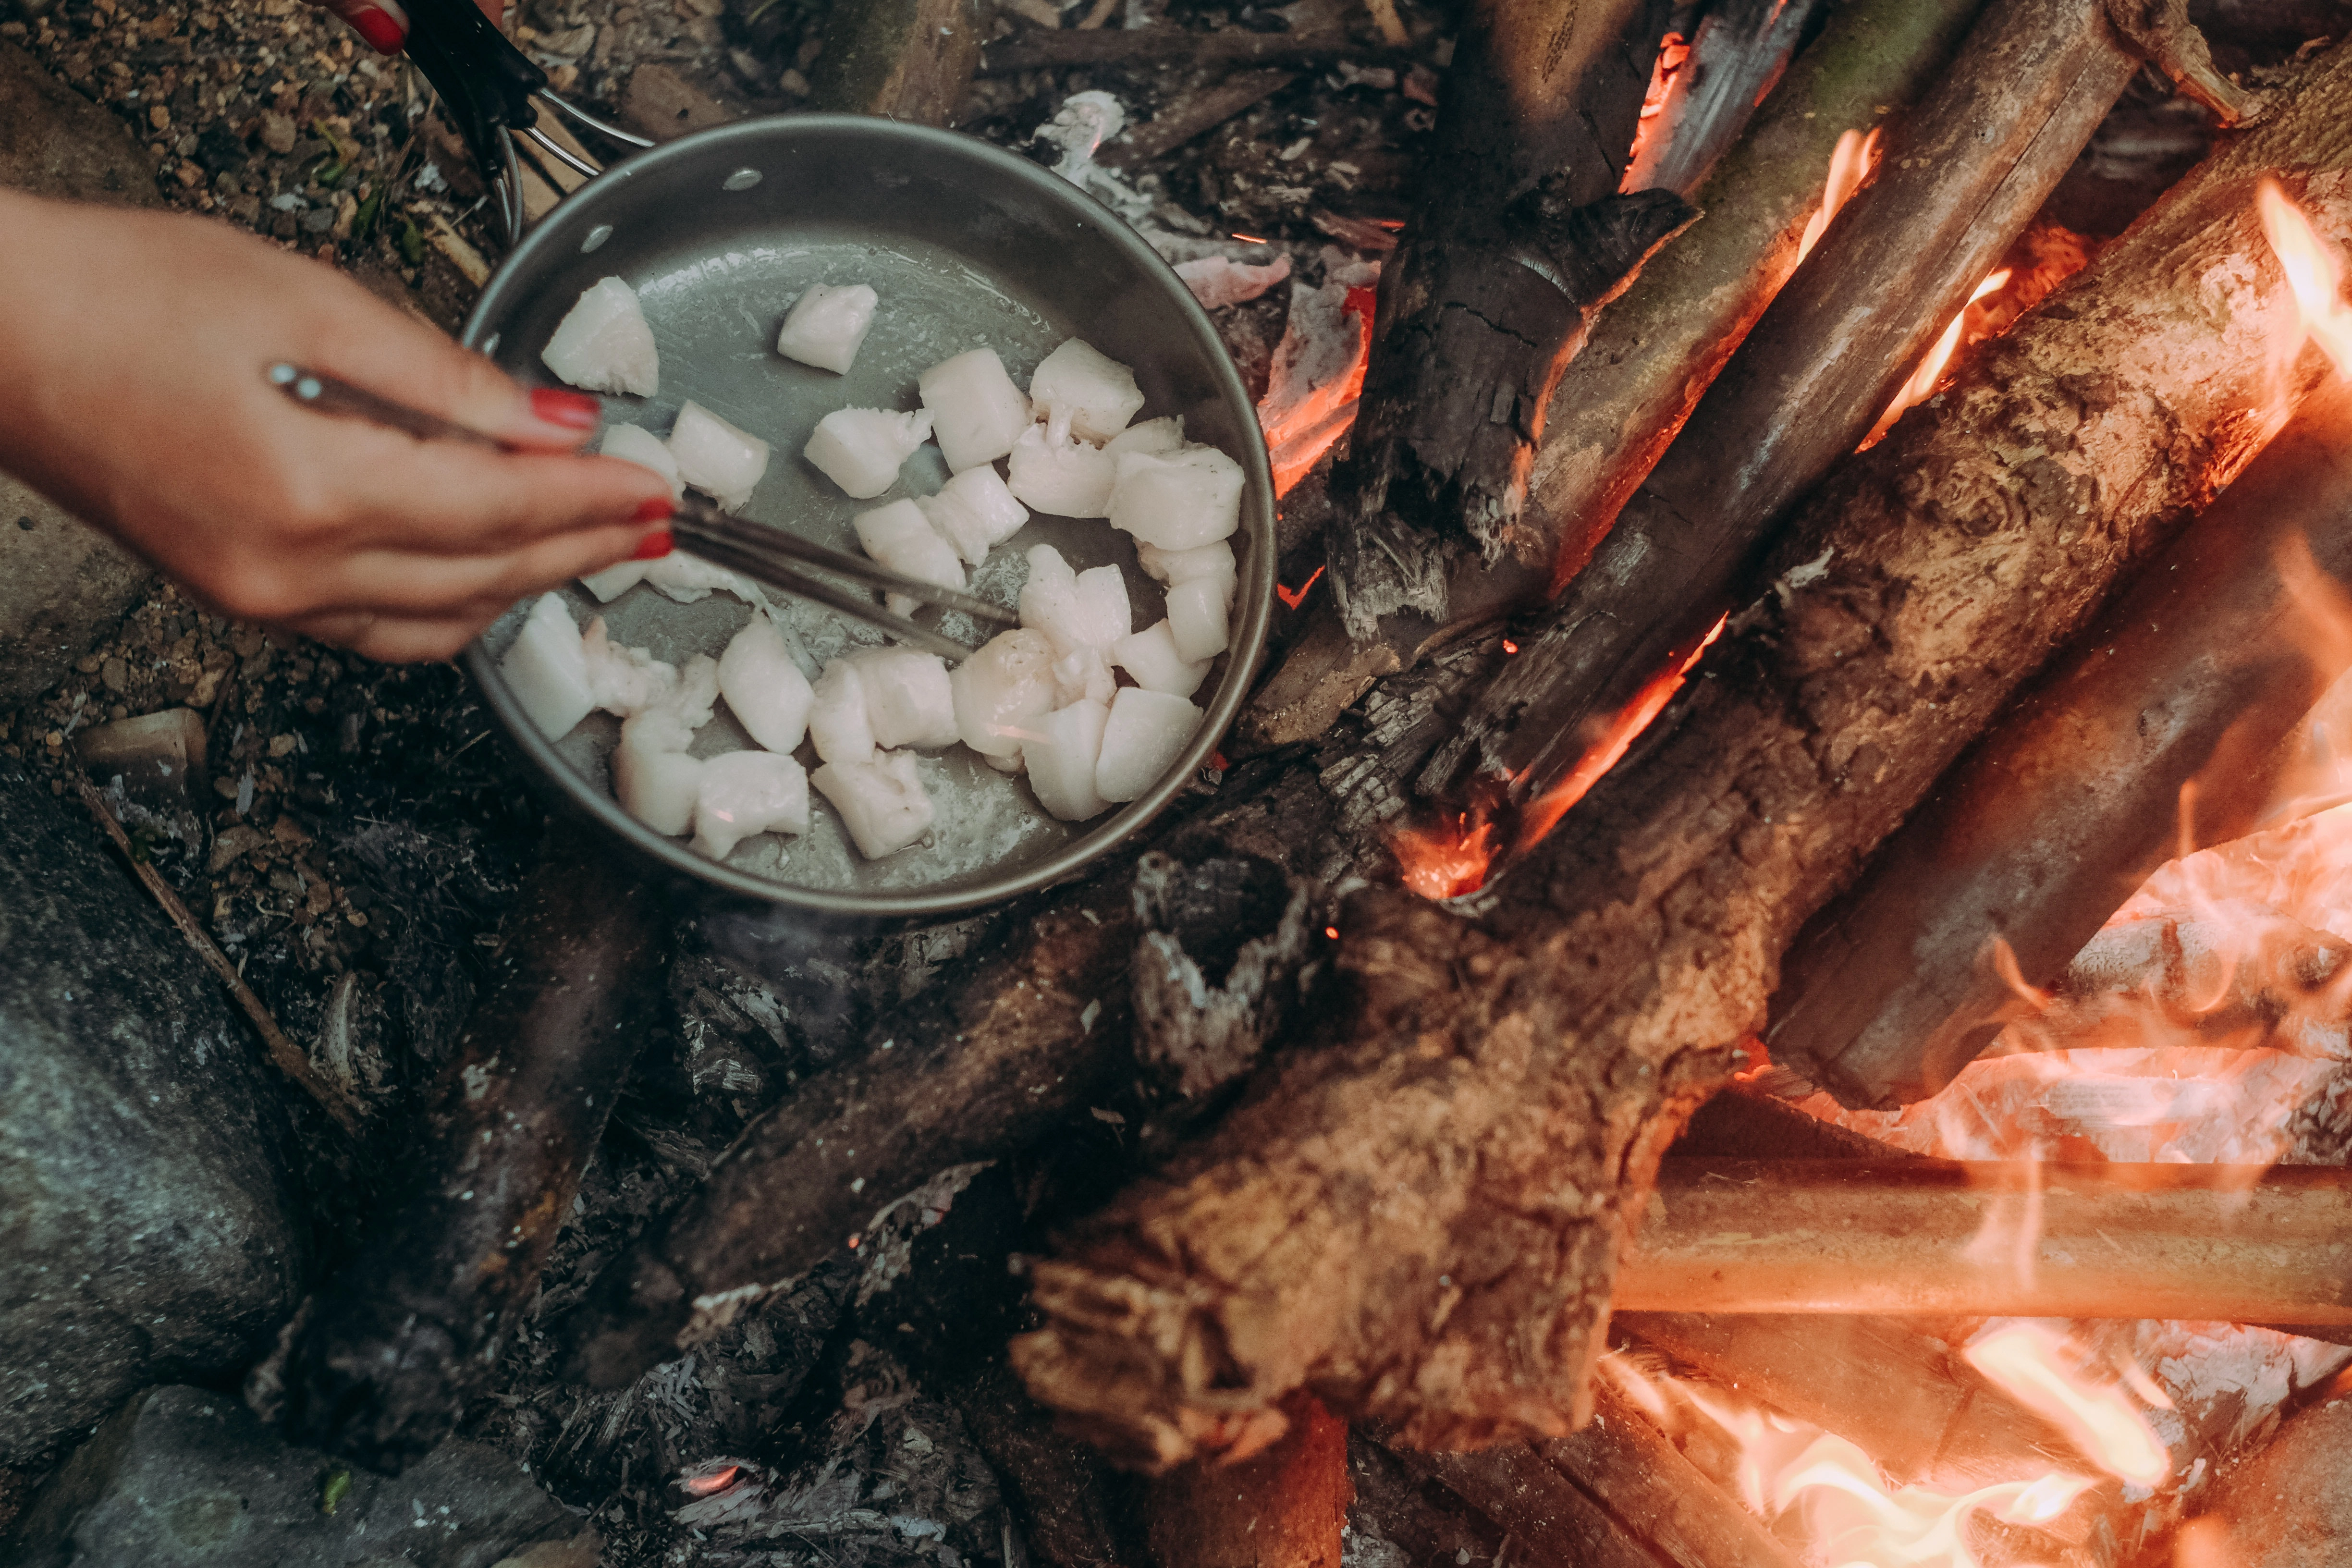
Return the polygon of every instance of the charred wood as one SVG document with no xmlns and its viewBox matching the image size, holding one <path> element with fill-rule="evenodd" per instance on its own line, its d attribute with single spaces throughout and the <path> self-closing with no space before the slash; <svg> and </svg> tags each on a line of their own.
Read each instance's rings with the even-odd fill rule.
<svg viewBox="0 0 2352 1568">
<path fill-rule="evenodd" d="M 1622 184 L 1626 190 L 1666 189 L 1690 198 L 1728 147 L 1738 139 L 1759 103 L 1770 92 L 1823 7 L 1822 0 L 1731 0 L 1704 15 L 1654 118 L 1643 127 L 1638 147 Z"/>
<path fill-rule="evenodd" d="M 1355 1493 L 1348 1464 L 1348 1428 L 1307 1395 L 1293 1400 L 1286 1429 L 1261 1452 L 1231 1462 L 1193 1465 L 1146 1483 L 1143 1516 L 1149 1551 L 1155 1568 L 1340 1568 L 1343 1528 Z"/>
<path fill-rule="evenodd" d="M 831 6 L 822 32 L 823 47 L 812 69 L 808 108 L 822 111 L 870 114 L 933 126 L 950 125 L 981 60 L 982 38 L 993 9 L 980 0 L 860 0 Z"/>
<path fill-rule="evenodd" d="M 1996 727 L 1881 852 L 1855 889 L 1817 917 L 1789 953 L 1768 1037 L 1774 1057 L 1855 1106 L 1916 1100 L 1934 1094 L 2031 1005 L 2016 987 L 2049 988 L 2117 907 L 2162 863 L 2195 843 L 2223 843 L 2251 831 L 2281 780 L 2288 737 L 2352 657 L 2333 637 L 2304 634 L 2313 595 L 2341 595 L 2352 574 L 2352 386 L 2331 378 L 2207 513 L 2151 564 L 2141 581 Z"/>
<path fill-rule="evenodd" d="M 1695 215 L 1682 199 L 1664 191 L 1616 196 L 1667 11 L 1658 0 L 1613 0 L 1582 6 L 1554 0 L 1485 0 L 1471 8 L 1443 89 L 1437 136 L 1402 243 L 1383 269 L 1374 342 L 1328 544 L 1331 586 L 1351 637 L 1370 639 L 1381 616 L 1410 610 L 1444 620 L 1448 555 L 1465 539 L 1493 555 L 1517 519 L 1551 386 L 1585 336 L 1591 314 L 1623 288 L 1649 253 Z"/>
<path fill-rule="evenodd" d="M 1896 1163 L 1911 1157 L 1908 1152 L 1802 1111 L 1784 1101 L 1735 1084 L 1710 1098 L 1695 1112 L 1670 1150 L 1668 1159 L 1774 1161 L 1863 1160 Z"/>
<path fill-rule="evenodd" d="M 1863 438 L 1926 350 L 2031 219 L 2137 68 L 2093 0 L 1996 0 L 1972 30 L 1948 73 L 1886 152 L 1877 181 L 1847 204 L 1699 402 L 1676 440 L 1628 501 L 1580 574 L 1542 615 L 1538 633 L 1423 781 L 1441 799 L 1464 789 L 1474 773 L 1507 778 L 1515 802 L 1538 798 L 1568 776 L 1643 687 L 1698 647 L 1711 622 L 1730 608 L 1735 583 L 1783 511 Z"/>
<path fill-rule="evenodd" d="M 2148 1011 L 2170 1029 L 2207 1043 L 2271 1047 L 2294 1055 L 2341 1059 L 2352 1057 L 2351 942 L 2269 911 L 2251 926 L 2216 917 L 2167 916 L 2121 921 L 2104 927 L 2074 958 L 2055 987 L 2050 1005 L 2019 1026 L 2027 1037 L 2050 1048 L 2137 1041 L 2113 1036 L 2141 1033 Z"/>
<path fill-rule="evenodd" d="M 1443 1483 L 1493 1521 L 1527 1562 L 1575 1564 L 1581 1568 L 1656 1568 L 1656 1562 L 1641 1540 L 1616 1521 L 1605 1508 L 1525 1445 L 1508 1445 L 1476 1453 L 1420 1452 L 1399 1447 L 1392 1449 L 1409 1472 Z"/>
<path fill-rule="evenodd" d="M 643 879 L 616 874 L 607 858 L 560 833 L 524 887 L 503 937 L 497 984 L 476 1009 L 428 1103 L 417 1161 L 423 1180 L 358 1259 L 325 1286 L 289 1327 L 283 1367 L 275 1371 L 289 1436 L 393 1474 L 447 1436 L 467 1399 L 488 1384 L 504 1336 L 529 1300 L 644 1035 L 652 981 L 667 953 L 667 901 Z"/>
<path fill-rule="evenodd" d="M 1144 123 L 1131 126 L 1097 153 L 1097 161 L 1110 167 L 1128 167 L 1153 160 L 1203 134 L 1285 89 L 1297 79 L 1297 72 L 1280 69 L 1242 71 L 1213 86 L 1189 93 L 1177 106 Z"/>
<path fill-rule="evenodd" d="M 1663 1163 L 1646 1216 L 1620 1264 L 1614 1299 L 1627 1311 L 1664 1311 L 2164 1319 L 2265 1323 L 2351 1323 L 2352 1185 L 2335 1169 L 2169 1164 L 2077 1166 L 2021 1163 L 1673 1160 Z"/>
<path fill-rule="evenodd" d="M 2091 621 L 2111 584 L 2233 478 L 2283 421 L 2270 348 L 2295 328 L 2252 210 L 2256 180 L 2276 171 L 2333 231 L 2352 215 L 2352 48 L 2317 60 L 2285 110 L 2207 164 L 2123 239 L 1809 500 L 1761 575 L 1811 566 L 1801 585 L 1760 598 L 1664 717 L 1656 743 L 1608 778 L 1539 846 L 1475 899 L 1444 909 L 1385 889 L 1357 894 L 1345 910 L 1339 962 L 1354 992 L 1328 1045 L 1271 1063 L 1217 1129 L 1084 1226 L 1034 1273 L 1047 1328 L 1015 1343 L 1015 1364 L 1034 1394 L 1129 1460 L 1165 1467 L 1217 1447 L 1306 1383 L 1339 1413 L 1389 1420 L 1421 1447 L 1566 1434 L 1577 1426 L 1620 1247 L 1674 1131 L 1737 1064 L 1737 1042 L 1761 1025 L 1781 952 L 2034 668 Z"/>
<path fill-rule="evenodd" d="M 1375 40 L 1357 37 L 1343 28 L 1261 33 L 1232 26 L 1202 33 L 1167 26 L 1130 29 L 1025 29 L 986 43 L 979 72 L 997 76 L 1074 67 L 1129 67 L 1175 63 L 1201 66 L 1254 66 L 1320 64 L 1336 58 L 1371 59 L 1394 54 Z"/>
</svg>

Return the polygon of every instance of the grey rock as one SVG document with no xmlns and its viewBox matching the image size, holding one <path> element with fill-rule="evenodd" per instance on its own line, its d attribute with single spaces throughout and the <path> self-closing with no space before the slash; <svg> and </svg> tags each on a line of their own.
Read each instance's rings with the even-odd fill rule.
<svg viewBox="0 0 2352 1568">
<path fill-rule="evenodd" d="M 594 1563 L 596 1540 L 513 1458 L 484 1446 L 457 1439 L 445 1443 L 395 1480 L 359 1470 L 318 1451 L 287 1446 L 232 1396 L 176 1385 L 139 1394 L 73 1457 L 28 1510 L 6 1560 L 35 1568 L 344 1568 L 398 1563 L 425 1568 L 484 1568 L 527 1553 L 533 1564 Z"/>
<path fill-rule="evenodd" d="M 16 706 L 54 687 L 71 664 L 145 592 L 153 575 L 143 564 L 26 487 L 0 473 L 0 708 Z M 115 116 L 74 92 L 15 45 L 0 43 L 0 184 L 55 197 L 158 205 L 154 161 Z"/>
<path fill-rule="evenodd" d="M 23 774 L 0 766 L 0 1464 L 27 1461 L 105 1418 L 132 1389 L 162 1378 L 224 1373 L 252 1361 L 298 1299 L 305 1258 L 286 1154 L 292 1140 L 284 1086 L 200 963 L 134 882 L 98 849 L 97 830 Z"/>
</svg>

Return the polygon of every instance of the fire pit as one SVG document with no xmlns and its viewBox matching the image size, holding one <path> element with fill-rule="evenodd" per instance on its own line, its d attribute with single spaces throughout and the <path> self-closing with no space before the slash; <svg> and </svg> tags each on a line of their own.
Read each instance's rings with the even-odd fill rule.
<svg viewBox="0 0 2352 1568">
<path fill-rule="evenodd" d="M 327 1231 L 308 1302 L 259 1365 L 209 1370 L 352 1474 L 442 1463 L 453 1433 L 523 1458 L 606 1562 L 775 1564 L 912 1561 L 2254 1567 L 2352 1555 L 2352 1517 L 2326 1489 L 2281 1479 L 2342 1469 L 2352 1359 L 2352 12 L 2308 6 L 2140 5 L 2135 0 L 1196 5 L 1192 0 L 640 6 L 540 1 L 517 37 L 560 86 L 656 134 L 745 110 L 811 107 L 946 122 L 1024 152 L 1114 211 L 1191 287 L 1239 368 L 1268 445 L 1278 610 L 1236 727 L 1132 847 L 1008 907 L 948 927 L 817 931 L 757 909 L 674 925 L 649 905 L 567 939 L 594 873 L 551 851 L 479 712 L 444 672 L 402 678 L 187 618 L 165 598 L 4 739 L 56 780 L 100 717 L 205 707 L 175 728 L 215 794 L 175 804 L 118 784 L 121 733 L 92 741 L 93 807 L 190 940 L 209 949 L 323 1121 L 309 1168 Z M 340 209 L 317 163 L 230 192 L 203 172 L 204 137 L 285 141 L 267 115 L 341 149 L 381 181 L 308 247 L 437 289 L 451 307 L 491 244 L 423 100 L 346 63 L 347 102 L 256 96 L 250 129 L 194 121 L 163 178 L 189 204 L 275 216 Z M 166 26 L 189 40 L 165 102 L 189 84 L 279 68 L 189 17 L 21 4 L 11 38 L 102 89 L 122 37 Z M 26 1498 L 70 1454 L 68 1436 L 23 1460 Z M 569 176 L 525 168 L 527 200 L 551 205 Z M 22 1516 L 69 1542 L 70 1509 Z"/>
</svg>

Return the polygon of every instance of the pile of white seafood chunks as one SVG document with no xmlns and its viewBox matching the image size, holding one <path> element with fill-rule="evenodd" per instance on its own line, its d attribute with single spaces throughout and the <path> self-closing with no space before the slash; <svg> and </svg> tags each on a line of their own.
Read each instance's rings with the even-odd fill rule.
<svg viewBox="0 0 2352 1568">
<path fill-rule="evenodd" d="M 583 581 L 605 602 L 641 581 L 688 602 L 723 589 L 754 603 L 754 615 L 717 660 L 697 655 L 683 669 L 609 640 L 601 616 L 581 632 L 557 594 L 537 602 L 501 668 L 536 726 L 558 739 L 596 709 L 624 719 L 611 772 L 618 800 L 645 824 L 719 858 L 752 834 L 808 830 L 813 782 L 867 858 L 886 857 L 922 839 L 936 820 L 913 755 L 961 743 L 1003 772 L 1026 774 L 1038 804 L 1060 820 L 1081 821 L 1144 794 L 1171 766 L 1203 718 L 1190 700 L 1228 643 L 1243 469 L 1221 450 L 1185 443 L 1178 417 L 1130 424 L 1145 401 L 1129 369 L 1072 338 L 1039 363 L 1024 395 L 988 347 L 956 354 L 919 376 L 919 410 L 838 409 L 818 421 L 803 456 L 855 500 L 882 497 L 925 440 L 936 441 L 952 477 L 936 495 L 893 500 L 854 516 L 855 533 L 870 557 L 902 576 L 956 589 L 1036 511 L 1100 519 L 1135 537 L 1143 570 L 1166 586 L 1166 618 L 1134 629 L 1126 583 L 1117 564 L 1076 572 L 1051 545 L 1030 548 L 1016 629 L 999 635 L 950 671 L 940 657 L 897 646 L 863 647 L 828 662 L 812 683 L 754 584 L 683 553 L 616 566 Z M 688 401 L 667 441 L 633 426 L 608 429 L 602 448 L 739 510 L 766 472 L 770 445 Z M 652 339 L 625 282 L 609 278 L 583 294 L 543 356 L 563 379 L 587 389 L 649 394 L 659 383 Z M 850 368 L 879 302 L 871 287 L 815 285 L 790 311 L 777 346 L 785 356 L 839 374 Z M 697 759 L 690 749 L 721 699 L 760 748 Z M 792 754 L 806 739 L 820 763 L 810 775 Z"/>
</svg>

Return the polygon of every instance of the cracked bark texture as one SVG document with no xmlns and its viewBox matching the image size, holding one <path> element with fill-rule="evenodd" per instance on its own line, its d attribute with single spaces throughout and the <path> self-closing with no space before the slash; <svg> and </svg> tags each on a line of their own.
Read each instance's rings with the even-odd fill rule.
<svg viewBox="0 0 2352 1568">
<path fill-rule="evenodd" d="M 1387 889 L 1361 893 L 1345 913 L 1339 961 L 1356 992 L 1330 1042 L 1269 1068 L 1218 1131 L 1077 1230 L 1034 1274 L 1046 1327 L 1014 1342 L 1015 1364 L 1034 1394 L 1125 1462 L 1151 1469 L 1268 1438 L 1282 1395 L 1303 1385 L 1340 1414 L 1391 1422 L 1405 1442 L 1438 1447 L 1565 1434 L 1583 1420 L 1616 1258 L 1673 1130 L 1738 1061 L 1739 1043 L 1762 1022 L 1782 950 L 2027 677 L 2088 621 L 2113 584 L 2231 479 L 2285 419 L 2303 383 L 2281 368 L 2294 314 L 2253 215 L 2255 184 L 2271 172 L 2334 234 L 2352 221 L 2352 47 L 2315 61 L 2290 108 L 2194 173 L 2095 265 L 1977 355 L 1954 385 L 1810 498 L 1764 571 L 1822 563 L 1807 586 L 1758 599 L 1649 739 L 1542 844 L 1466 907 L 1439 908 Z"/>
<path fill-rule="evenodd" d="M 1490 553 L 1518 512 L 1551 385 L 1584 335 L 1590 315 L 1620 289 L 1649 252 L 1689 216 L 1670 192 L 1616 197 L 1669 7 L 1663 0 L 1476 0 L 1469 9 L 1444 86 L 1435 145 L 1423 176 L 1423 199 L 1382 278 L 1373 350 L 1347 467 L 1346 498 L 1330 533 L 1329 574 L 1351 637 L 1370 638 L 1380 616 L 1408 608 L 1444 618 L 1448 557 L 1465 535 Z M 1559 219 L 1581 208 L 1586 231 L 1570 231 Z M 1540 191 L 1541 213 L 1524 205 Z"/>
</svg>

